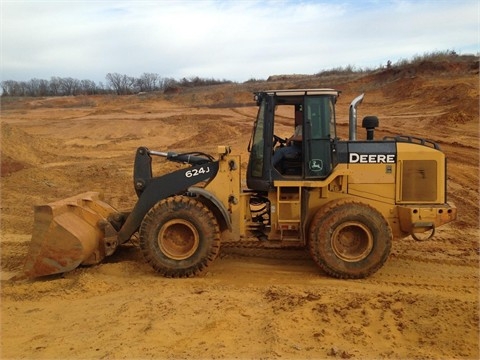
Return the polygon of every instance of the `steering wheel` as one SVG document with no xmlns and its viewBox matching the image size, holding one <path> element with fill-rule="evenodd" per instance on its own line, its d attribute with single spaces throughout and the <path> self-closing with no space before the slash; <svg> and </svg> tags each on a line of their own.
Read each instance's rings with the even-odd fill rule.
<svg viewBox="0 0 480 360">
<path fill-rule="evenodd" d="M 273 144 L 273 148 L 275 148 L 276 144 L 279 143 L 281 148 L 282 147 L 285 146 L 286 142 L 287 144 L 287 139 L 282 138 L 274 134 L 273 136 L 274 140 Z"/>
</svg>

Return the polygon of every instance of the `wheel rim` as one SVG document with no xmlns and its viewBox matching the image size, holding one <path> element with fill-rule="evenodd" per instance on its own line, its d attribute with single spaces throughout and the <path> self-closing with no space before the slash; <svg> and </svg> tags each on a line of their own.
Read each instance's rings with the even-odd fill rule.
<svg viewBox="0 0 480 360">
<path fill-rule="evenodd" d="M 331 242 L 332 248 L 337 257 L 348 262 L 354 262 L 359 261 L 367 257 L 370 253 L 373 247 L 373 236 L 369 228 L 363 224 L 358 222 L 345 222 L 338 226 L 334 231 L 331 238 Z"/>
<path fill-rule="evenodd" d="M 178 260 L 186 259 L 193 255 L 197 249 L 199 244 L 199 234 L 197 230 L 190 222 L 180 219 L 174 219 L 176 220 L 171 220 L 164 224 L 160 230 L 158 236 L 158 244 L 162 252 L 171 259 Z"/>
</svg>

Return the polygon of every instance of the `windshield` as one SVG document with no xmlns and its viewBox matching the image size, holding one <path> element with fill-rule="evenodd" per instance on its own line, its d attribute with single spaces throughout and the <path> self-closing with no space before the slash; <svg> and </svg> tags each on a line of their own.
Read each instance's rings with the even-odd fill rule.
<svg viewBox="0 0 480 360">
<path fill-rule="evenodd" d="M 257 177 L 262 177 L 263 161 L 263 154 L 264 142 L 263 138 L 264 128 L 264 117 L 266 105 L 266 101 L 267 100 L 263 99 L 259 108 L 256 122 L 254 127 L 254 131 L 252 135 L 251 146 L 251 152 L 252 172 L 252 176 Z"/>
</svg>

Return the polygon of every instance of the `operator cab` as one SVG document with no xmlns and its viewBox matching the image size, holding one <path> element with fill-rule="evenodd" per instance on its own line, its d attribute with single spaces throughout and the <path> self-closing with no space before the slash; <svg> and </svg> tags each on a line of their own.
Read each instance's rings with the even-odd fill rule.
<svg viewBox="0 0 480 360">
<path fill-rule="evenodd" d="M 272 188 L 274 180 L 324 179 L 329 175 L 335 166 L 334 149 L 334 141 L 336 137 L 335 112 L 335 104 L 340 92 L 332 89 L 299 89 L 295 90 L 275 90 L 255 93 L 255 99 L 259 108 L 249 147 L 250 156 L 247 173 L 247 186 L 251 189 L 259 191 L 267 191 Z"/>
</svg>

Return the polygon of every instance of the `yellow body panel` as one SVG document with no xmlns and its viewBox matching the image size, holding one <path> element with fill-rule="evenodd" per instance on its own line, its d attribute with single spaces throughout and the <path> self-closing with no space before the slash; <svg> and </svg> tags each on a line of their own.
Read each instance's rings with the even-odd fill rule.
<svg viewBox="0 0 480 360">
<path fill-rule="evenodd" d="M 445 175 L 445 158 L 443 153 L 432 148 L 415 144 L 398 142 L 397 164 L 338 164 L 330 176 L 322 180 L 299 179 L 280 180 L 274 181 L 274 185 L 267 195 L 270 211 L 269 224 L 264 229 L 269 240 L 292 240 L 305 244 L 306 231 L 310 220 L 321 207 L 334 200 L 347 199 L 367 204 L 378 210 L 387 220 L 395 237 L 404 237 L 415 232 L 425 231 L 456 219 L 456 209 L 453 204 L 446 204 L 443 182 Z M 255 192 L 241 189 L 240 156 L 227 154 L 221 157 L 219 171 L 216 177 L 204 187 L 224 205 L 228 213 L 231 229 L 222 233 L 222 241 L 239 241 L 255 237 L 253 214 L 256 210 L 251 203 L 252 196 L 256 196 Z M 412 196 L 422 198 L 421 206 L 415 206 L 416 202 L 411 199 Z M 305 201 L 309 208 L 302 211 Z"/>
<path fill-rule="evenodd" d="M 227 241 L 231 241 L 238 240 L 241 236 L 245 236 L 245 220 L 250 216 L 248 196 L 240 193 L 241 189 L 240 181 L 241 177 L 241 164 L 239 155 L 224 155 L 219 162 L 219 170 L 216 177 L 205 186 L 205 190 L 209 191 L 212 195 L 222 203 L 226 209 L 230 217 L 231 227 L 231 231 L 224 231 L 222 240 Z"/>
<path fill-rule="evenodd" d="M 397 170 L 396 181 L 397 185 L 396 190 L 396 202 L 406 204 L 425 203 L 438 204 L 445 203 L 446 196 L 445 191 L 445 157 L 444 153 L 433 148 L 425 146 L 419 146 L 415 144 L 398 142 L 397 147 Z"/>
</svg>

